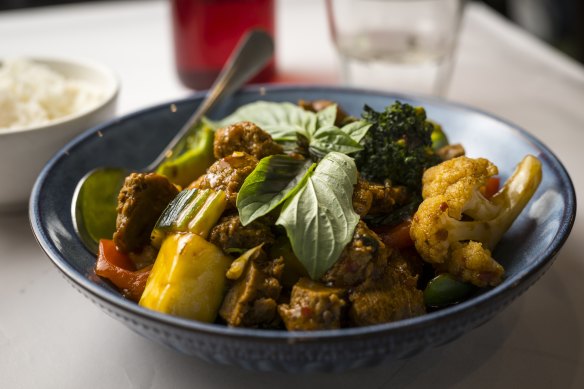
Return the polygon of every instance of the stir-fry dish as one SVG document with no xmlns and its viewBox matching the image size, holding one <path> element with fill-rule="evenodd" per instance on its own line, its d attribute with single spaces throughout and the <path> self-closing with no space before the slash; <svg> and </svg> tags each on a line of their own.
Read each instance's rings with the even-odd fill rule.
<svg viewBox="0 0 584 389">
<path fill-rule="evenodd" d="M 503 266 L 490 253 L 532 197 L 541 180 L 541 163 L 535 156 L 520 156 L 516 170 L 501 184 L 496 165 L 485 158 L 468 158 L 462 145 L 450 144 L 440 125 L 428 119 L 424 109 L 396 101 L 379 112 L 366 105 L 360 118 L 350 116 L 332 101 L 290 103 L 255 102 L 242 107 L 220 121 L 204 120 L 185 144 L 185 152 L 168 160 L 155 173 L 134 173 L 126 178 L 118 198 L 116 230 L 110 239 L 101 239 L 95 273 L 112 283 L 126 297 L 151 310 L 201 321 L 238 327 L 297 330 L 322 330 L 379 324 L 408 318 L 466 300 L 484 288 L 498 286 L 506 276 Z"/>
</svg>

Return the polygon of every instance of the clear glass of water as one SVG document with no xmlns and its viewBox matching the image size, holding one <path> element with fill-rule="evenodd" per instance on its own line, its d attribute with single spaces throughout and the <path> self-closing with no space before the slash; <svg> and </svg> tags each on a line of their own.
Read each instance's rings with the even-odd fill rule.
<svg viewBox="0 0 584 389">
<path fill-rule="evenodd" d="M 340 57 L 342 79 L 347 85 L 402 92 L 444 96 L 447 91 L 453 68 L 453 60 L 461 18 L 464 0 L 327 0 L 327 9 L 331 35 Z"/>
</svg>

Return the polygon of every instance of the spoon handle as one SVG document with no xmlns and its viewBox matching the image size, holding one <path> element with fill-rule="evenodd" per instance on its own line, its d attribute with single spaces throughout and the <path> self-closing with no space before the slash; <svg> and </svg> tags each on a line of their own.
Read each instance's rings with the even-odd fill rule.
<svg viewBox="0 0 584 389">
<path fill-rule="evenodd" d="M 203 117 L 215 104 L 219 100 L 234 93 L 262 69 L 272 57 L 274 52 L 274 44 L 272 39 L 265 31 L 255 29 L 244 35 L 230 56 L 218 77 L 215 81 L 202 102 L 190 118 L 155 160 L 147 167 L 147 171 L 155 171 L 168 157 L 181 152 L 184 145 L 182 141 L 200 121 Z"/>
</svg>

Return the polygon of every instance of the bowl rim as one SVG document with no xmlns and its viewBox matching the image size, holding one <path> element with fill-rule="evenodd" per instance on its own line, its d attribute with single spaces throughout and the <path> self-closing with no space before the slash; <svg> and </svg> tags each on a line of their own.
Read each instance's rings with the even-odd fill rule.
<svg viewBox="0 0 584 389">
<path fill-rule="evenodd" d="M 121 79 L 115 71 L 104 64 L 88 58 L 76 58 L 64 56 L 55 57 L 41 56 L 20 56 L 12 58 L 0 58 L 0 67 L 5 59 L 23 59 L 44 65 L 50 68 L 55 64 L 73 65 L 100 74 L 109 80 L 106 90 L 106 95 L 95 105 L 90 108 L 46 122 L 48 123 L 24 127 L 10 128 L 0 129 L 0 136 L 5 135 L 34 132 L 58 127 L 66 123 L 73 123 L 88 116 L 92 115 L 106 106 L 112 103 L 118 97 L 121 87 Z"/>
<path fill-rule="evenodd" d="M 205 323 L 169 315 L 147 309 L 107 290 L 74 269 L 62 255 L 42 229 L 38 199 L 44 182 L 54 165 L 69 152 L 73 146 L 84 141 L 97 131 L 101 131 L 115 122 L 130 120 L 147 112 L 164 109 L 170 105 L 199 100 L 205 95 L 206 91 L 195 92 L 188 97 L 147 107 L 92 128 L 72 140 L 47 163 L 41 172 L 33 188 L 29 204 L 29 220 L 37 242 L 56 267 L 72 282 L 84 291 L 120 310 L 124 310 L 147 321 L 180 329 L 188 332 L 266 342 L 306 343 L 338 339 L 361 338 L 391 332 L 409 331 L 447 320 L 452 317 L 493 305 L 498 301 L 506 301 L 505 291 L 510 288 L 518 288 L 521 284 L 526 289 L 535 282 L 537 275 L 552 263 L 560 249 L 568 238 L 575 221 L 576 211 L 576 196 L 572 181 L 565 167 L 553 152 L 533 135 L 507 120 L 480 109 L 461 103 L 448 101 L 444 98 L 347 87 L 311 85 L 277 85 L 259 84 L 246 87 L 237 94 L 257 94 L 261 96 L 266 92 L 291 92 L 305 90 L 315 92 L 368 94 L 395 99 L 419 100 L 422 105 L 427 102 L 440 107 L 455 107 L 464 111 L 480 114 L 500 122 L 519 134 L 549 156 L 548 161 L 562 182 L 566 183 L 563 193 L 566 200 L 562 219 L 556 234 L 538 258 L 527 268 L 514 275 L 512 284 L 507 278 L 501 284 L 459 304 L 408 319 L 362 327 L 312 331 L 291 331 L 260 329 L 238 328 L 212 323 Z"/>
</svg>

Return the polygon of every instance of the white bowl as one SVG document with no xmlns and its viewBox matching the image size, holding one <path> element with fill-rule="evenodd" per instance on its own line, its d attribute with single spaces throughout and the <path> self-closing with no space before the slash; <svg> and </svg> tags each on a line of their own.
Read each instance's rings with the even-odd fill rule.
<svg viewBox="0 0 584 389">
<path fill-rule="evenodd" d="M 26 208 L 31 190 L 37 175 L 48 160 L 71 139 L 78 134 L 94 126 L 111 118 L 115 115 L 116 104 L 120 86 L 118 78 L 111 70 L 100 64 L 85 60 L 37 58 L 27 58 L 32 61 L 46 66 L 69 79 L 79 80 L 93 84 L 104 90 L 101 101 L 91 109 L 53 121 L 47 124 L 15 129 L 6 129 L 0 130 L 0 180 L 2 184 L 0 188 L 0 212 L 18 211 Z"/>
</svg>

